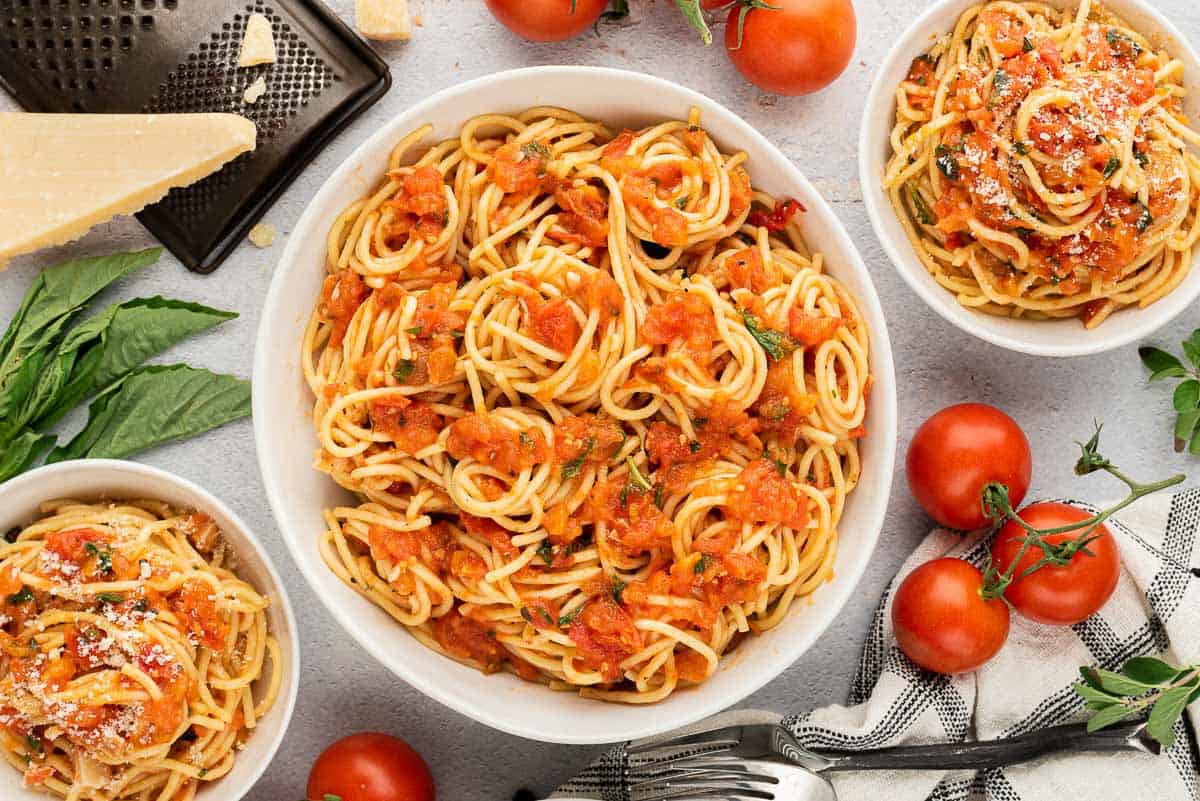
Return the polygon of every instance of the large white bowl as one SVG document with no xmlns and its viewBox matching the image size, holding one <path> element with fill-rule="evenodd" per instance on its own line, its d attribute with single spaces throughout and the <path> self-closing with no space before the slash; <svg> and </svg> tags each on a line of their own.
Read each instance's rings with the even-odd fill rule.
<svg viewBox="0 0 1200 801">
<path fill-rule="evenodd" d="M 529 738 L 560 743 L 602 743 L 655 734 L 700 719 L 740 700 L 782 672 L 814 642 L 849 599 L 875 545 L 883 520 L 891 482 L 897 428 L 893 362 L 881 307 L 864 264 L 831 209 L 790 162 L 744 121 L 704 96 L 664 80 L 624 71 L 575 67 L 542 67 L 506 72 L 469 82 L 442 92 L 399 115 L 365 142 L 337 169 L 313 199 L 291 235 L 269 291 L 258 336 L 254 373 L 254 419 L 259 460 L 270 504 L 290 549 L 317 596 L 365 649 L 418 690 L 487 725 Z M 339 211 L 371 189 L 382 175 L 390 149 L 403 135 L 427 122 L 436 129 L 427 144 L 456 135 L 462 122 L 483 112 L 511 112 L 546 104 L 566 107 L 616 126 L 638 126 L 668 118 L 685 118 L 691 105 L 702 108 L 704 126 L 723 148 L 747 150 L 754 184 L 778 196 L 796 196 L 809 209 L 802 222 L 809 245 L 825 253 L 829 270 L 856 295 L 871 332 L 874 385 L 863 447 L 862 483 L 849 499 L 841 526 L 836 580 L 816 592 L 812 604 L 801 604 L 778 629 L 744 642 L 708 682 L 647 707 L 614 705 L 553 691 L 506 674 L 485 675 L 447 659 L 421 645 L 386 614 L 345 586 L 324 564 L 316 548 L 324 508 L 352 500 L 331 479 L 310 467 L 318 445 L 311 420 L 311 397 L 299 368 L 302 334 L 323 282 L 326 232 Z"/>
<path fill-rule="evenodd" d="M 243 522 L 218 499 L 194 483 L 157 468 L 121 460 L 92 459 L 57 463 L 34 470 L 0 484 L 0 531 L 29 524 L 39 516 L 39 503 L 59 498 L 72 498 L 86 501 L 99 500 L 155 499 L 179 507 L 203 511 L 213 518 L 238 560 L 237 574 L 269 598 L 268 621 L 271 633 L 277 638 L 284 661 L 280 692 L 272 708 L 246 740 L 244 749 L 237 753 L 233 770 L 216 781 L 202 783 L 196 794 L 197 801 L 239 801 L 257 782 L 280 746 L 296 703 L 299 669 L 299 639 L 294 613 L 281 580 L 264 548 Z M 0 797 L 12 801 L 46 801 L 48 795 L 21 787 L 21 775 L 6 765 L 0 765 Z"/>
<path fill-rule="evenodd" d="M 891 152 L 889 139 L 895 117 L 895 90 L 906 74 L 913 58 L 927 51 L 937 35 L 950 31 L 960 14 L 983 0 L 939 0 L 931 4 L 902 35 L 879 67 L 867 98 L 860 135 L 859 169 L 864 199 L 872 225 L 890 259 L 910 287 L 938 314 L 963 330 L 993 344 L 1030 355 L 1067 357 L 1098 353 L 1143 340 L 1191 305 L 1200 293 L 1200 270 L 1193 270 L 1173 292 L 1144 309 L 1129 308 L 1115 313 L 1095 329 L 1087 330 L 1077 319 L 1033 320 L 1002 318 L 969 309 L 958 303 L 954 295 L 936 282 L 917 256 L 881 184 Z M 1148 2 L 1141 0 L 1105 0 L 1102 5 L 1184 62 L 1186 84 L 1190 89 L 1183 106 L 1193 122 L 1200 118 L 1200 57 L 1179 31 Z M 1078 0 L 1046 0 L 1056 7 L 1078 8 Z"/>
</svg>

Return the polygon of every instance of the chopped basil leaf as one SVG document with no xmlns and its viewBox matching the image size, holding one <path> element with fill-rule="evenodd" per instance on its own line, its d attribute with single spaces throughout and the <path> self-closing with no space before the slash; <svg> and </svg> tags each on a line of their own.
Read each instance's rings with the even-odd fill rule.
<svg viewBox="0 0 1200 801">
<path fill-rule="evenodd" d="M 674 204 L 677 209 L 682 210 L 686 209 L 688 203 L 690 199 L 690 195 L 684 195 L 676 200 Z"/>
<path fill-rule="evenodd" d="M 702 444 L 697 440 L 691 440 L 688 444 L 689 449 L 691 453 L 697 453 L 702 449 Z"/>
<path fill-rule="evenodd" d="M 999 105 L 1002 101 L 1012 82 L 1011 76 L 1004 69 L 998 69 L 993 73 L 992 87 L 993 89 L 991 98 L 989 101 L 989 108 L 993 108 Z"/>
<path fill-rule="evenodd" d="M 1154 222 L 1154 218 L 1148 208 L 1145 204 L 1139 203 L 1142 209 L 1142 211 L 1135 224 L 1139 233 L 1144 233 Z"/>
<path fill-rule="evenodd" d="M 708 554 L 701 554 L 700 558 L 698 559 L 693 568 L 693 572 L 696 574 L 701 574 L 705 572 L 710 565 L 712 560 Z"/>
<path fill-rule="evenodd" d="M 99 571 L 103 573 L 109 573 L 112 569 L 112 552 L 111 548 L 106 546 L 102 552 L 94 543 L 90 541 L 84 544 L 85 550 L 88 554 L 97 558 Z"/>
<path fill-rule="evenodd" d="M 1022 140 L 1017 140 L 1014 144 L 1014 149 L 1018 154 L 1023 156 L 1029 154 L 1029 149 L 1027 144 Z"/>
<path fill-rule="evenodd" d="M 1133 154 L 1135 159 L 1142 168 L 1146 167 L 1150 161 L 1146 154 L 1134 147 L 1133 150 Z"/>
<path fill-rule="evenodd" d="M 551 159 L 551 155 L 550 151 L 545 145 L 537 141 L 532 141 L 521 145 L 521 151 L 525 158 Z"/>
<path fill-rule="evenodd" d="M 613 598 L 618 604 L 622 602 L 622 594 L 627 585 L 625 581 L 613 578 L 611 588 L 611 594 Z"/>
<path fill-rule="evenodd" d="M 1031 52 L 1035 49 L 1033 44 L 1027 35 L 1023 39 L 1022 46 L 1023 52 Z"/>
<path fill-rule="evenodd" d="M 559 627 L 566 627 L 570 625 L 578 614 L 579 608 L 571 612 L 560 615 L 557 622 Z"/>
<path fill-rule="evenodd" d="M 9 604 L 17 605 L 32 602 L 34 598 L 33 594 L 29 587 L 23 586 L 21 590 L 16 593 L 9 596 L 8 601 Z"/>
<path fill-rule="evenodd" d="M 552 565 L 554 558 L 553 547 L 549 540 L 544 540 L 539 546 L 536 552 L 548 566 Z"/>
<path fill-rule="evenodd" d="M 745 326 L 751 335 L 771 358 L 777 361 L 781 360 L 793 351 L 796 347 L 790 337 L 783 333 L 769 328 L 760 328 L 758 320 L 749 311 L 743 310 L 742 315 Z"/>
<path fill-rule="evenodd" d="M 532 623 L 532 617 L 529 611 L 528 607 L 523 606 L 520 610 L 520 614 L 523 619 L 527 622 Z"/>
<path fill-rule="evenodd" d="M 394 378 L 401 383 L 405 383 L 415 370 L 416 365 L 415 361 L 408 359 L 400 359 L 393 373 Z"/>
<path fill-rule="evenodd" d="M 959 181 L 959 162 L 950 150 L 946 145 L 937 145 L 936 157 L 934 158 L 934 162 L 943 175 L 954 181 Z"/>
<path fill-rule="evenodd" d="M 40 755 L 44 753 L 43 745 L 40 739 L 32 734 L 27 734 L 25 739 L 28 747 L 31 751 Z"/>
<path fill-rule="evenodd" d="M 1120 159 L 1114 157 L 1109 159 L 1103 170 L 1103 177 L 1106 179 L 1110 178 L 1116 171 L 1120 169 L 1121 163 Z"/>
<path fill-rule="evenodd" d="M 1141 54 L 1142 50 L 1141 46 L 1128 36 L 1114 29 L 1108 29 L 1106 36 L 1106 40 L 1110 47 L 1117 53 L 1121 55 L 1127 55 L 1135 58 Z"/>
<path fill-rule="evenodd" d="M 99 602 L 113 604 L 124 602 L 124 595 L 120 593 L 108 592 L 100 592 L 96 597 Z"/>
<path fill-rule="evenodd" d="M 422 326 L 416 326 L 410 328 L 404 329 L 406 333 L 412 336 L 421 336 L 422 332 Z"/>
<path fill-rule="evenodd" d="M 551 625 L 555 625 L 555 620 L 550 614 L 544 607 L 539 607 L 538 610 L 539 616 L 543 618 L 547 624 Z"/>
<path fill-rule="evenodd" d="M 595 445 L 595 437 L 589 437 L 586 445 L 583 451 L 573 459 L 563 465 L 561 472 L 561 479 L 566 480 L 578 476 L 582 470 L 583 465 Z"/>
<path fill-rule="evenodd" d="M 911 197 L 913 202 L 914 210 L 920 223 L 927 225 L 932 225 L 936 224 L 937 220 L 920 194 L 915 188 L 911 190 Z"/>
<path fill-rule="evenodd" d="M 656 506 L 661 510 L 663 506 L 663 493 L 664 489 L 662 484 L 656 484 L 654 490 L 654 501 Z"/>
</svg>

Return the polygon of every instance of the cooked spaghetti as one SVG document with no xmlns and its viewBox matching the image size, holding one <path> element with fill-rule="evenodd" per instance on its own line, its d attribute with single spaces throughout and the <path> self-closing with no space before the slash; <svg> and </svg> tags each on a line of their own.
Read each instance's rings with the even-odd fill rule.
<svg viewBox="0 0 1200 801">
<path fill-rule="evenodd" d="M 752 189 L 743 154 L 723 155 L 700 126 L 699 115 L 614 135 L 601 124 L 562 109 L 536 108 L 514 116 L 488 115 L 466 121 L 459 136 L 409 157 L 430 128 L 418 129 L 394 147 L 382 185 L 340 215 L 329 234 L 325 285 L 306 332 L 302 357 L 320 443 L 315 466 L 358 495 L 360 503 L 328 510 L 319 548 L 330 569 L 432 648 L 485 671 L 508 669 L 527 679 L 609 700 L 642 703 L 663 699 L 681 684 L 702 682 L 741 636 L 777 625 L 792 605 L 831 577 L 843 504 L 860 477 L 859 449 L 870 382 L 868 332 L 853 298 L 800 239 L 797 201 L 778 202 Z"/>
<path fill-rule="evenodd" d="M 1123 21 L 1086 0 L 1071 12 L 1040 2 L 992 2 L 969 8 L 927 53 L 917 58 L 897 90 L 897 113 L 884 185 L 918 255 L 933 277 L 965 306 L 992 314 L 1035 319 L 1077 317 L 1090 329 L 1124 306 L 1144 307 L 1167 295 L 1187 277 L 1200 233 L 1200 160 L 1192 150 L 1200 141 L 1182 111 L 1183 65 Z"/>
<path fill-rule="evenodd" d="M 0 546 L 0 745 L 7 760 L 24 774 L 24 783 L 72 800 L 190 801 L 201 783 L 218 779 L 232 768 L 237 750 L 273 702 L 280 685 L 282 661 L 266 620 L 269 601 L 232 572 L 232 558 L 215 523 L 202 512 L 183 512 L 156 501 L 87 504 L 69 499 L 42 504 L 43 517 L 23 530 L 13 529 Z"/>
</svg>

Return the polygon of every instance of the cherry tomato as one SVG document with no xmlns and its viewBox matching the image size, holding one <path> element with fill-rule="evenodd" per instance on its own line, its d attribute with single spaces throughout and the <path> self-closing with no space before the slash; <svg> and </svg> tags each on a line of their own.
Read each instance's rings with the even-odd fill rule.
<svg viewBox="0 0 1200 801">
<path fill-rule="evenodd" d="M 961 404 L 946 408 L 929 418 L 917 431 L 908 449 L 906 469 L 909 486 L 918 503 L 938 523 L 949 528 L 968 530 L 981 528 L 989 523 L 981 504 L 981 490 L 990 482 L 1004 483 L 1008 488 L 1010 502 L 1015 509 L 1024 498 L 1031 479 L 1032 463 L 1028 440 L 1014 421 L 998 409 L 982 404 Z"/>
<path fill-rule="evenodd" d="M 1120 575 L 1120 558 L 1116 542 L 1108 528 L 1102 525 L 1092 533 L 1098 538 L 1086 545 L 1087 552 L 1077 551 L 1066 566 L 1047 564 L 1026 576 L 1021 574 L 1041 558 L 1043 550 L 1035 546 L 1027 548 L 1014 572 L 1014 579 L 1005 592 L 1005 596 L 1020 615 L 1046 624 L 1069 625 L 1082 621 L 1100 609 L 1115 590 Z M 1044 529 L 1068 525 L 1088 519 L 1091 515 L 1077 507 L 1055 502 L 1031 504 L 1018 512 L 1021 519 L 1035 528 Z M 991 554 L 998 570 L 1003 574 L 1016 557 L 1027 532 L 1011 519 L 999 531 L 992 545 Z M 1046 543 L 1055 544 L 1077 538 L 1085 529 L 1044 536 Z"/>
<path fill-rule="evenodd" d="M 725 34 L 725 45 L 731 61 L 748 80 L 768 92 L 786 95 L 803 95 L 813 93 L 827 86 L 843 72 L 853 53 L 856 37 L 856 19 L 851 0 L 769 0 L 774 9 L 747 6 L 740 2 L 730 9 Z M 739 17 L 742 21 L 739 42 Z"/>
<path fill-rule="evenodd" d="M 607 7 L 608 0 L 574 0 L 574 9 L 571 0 L 486 0 L 486 4 L 497 20 L 510 30 L 525 39 L 542 42 L 561 41 L 577 35 L 592 26 Z"/>
<path fill-rule="evenodd" d="M 981 594 L 983 574 L 972 565 L 960 559 L 946 557 L 930 561 L 913 570 L 900 585 L 893 600 L 892 621 L 899 648 L 915 663 L 934 672 L 954 674 L 972 671 L 983 665 L 999 651 L 1008 636 L 1010 612 L 1002 599 L 985 600 Z"/>
<path fill-rule="evenodd" d="M 402 740 L 382 733 L 359 733 L 338 740 L 321 753 L 312 767 L 307 784 L 307 798 L 320 801 L 331 795 L 346 801 L 435 801 L 435 784 L 428 767 L 420 755 Z"/>
</svg>

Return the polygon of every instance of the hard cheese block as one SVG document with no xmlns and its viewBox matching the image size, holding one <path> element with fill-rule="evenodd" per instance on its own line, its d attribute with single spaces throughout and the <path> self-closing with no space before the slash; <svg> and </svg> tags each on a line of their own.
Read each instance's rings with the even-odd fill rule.
<svg viewBox="0 0 1200 801">
<path fill-rule="evenodd" d="M 132 214 L 161 199 L 172 188 L 186 186 L 210 174 L 235 157 L 256 148 L 256 127 L 250 120 L 234 114 L 129 115 L 0 113 L 0 244 L 0 267 L 11 257 L 77 239 L 94 226 L 120 214 Z"/>
<path fill-rule="evenodd" d="M 411 37 L 412 29 L 407 0 L 356 0 L 356 27 L 367 38 L 377 40 L 406 40 Z"/>
<path fill-rule="evenodd" d="M 270 22 L 263 14 L 255 13 L 248 20 L 243 39 L 238 64 L 239 68 L 265 64 L 276 64 L 277 55 Z"/>
</svg>

